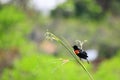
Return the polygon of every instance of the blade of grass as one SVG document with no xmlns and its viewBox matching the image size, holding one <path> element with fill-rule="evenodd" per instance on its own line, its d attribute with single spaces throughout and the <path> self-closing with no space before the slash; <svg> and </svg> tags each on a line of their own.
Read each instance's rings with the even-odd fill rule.
<svg viewBox="0 0 120 80">
<path fill-rule="evenodd" d="M 83 63 L 79 60 L 81 59 L 78 59 L 78 58 L 74 53 L 72 48 L 67 41 L 63 38 L 62 39 L 58 37 L 54 34 L 50 32 L 47 31 L 46 34 L 47 36 L 48 34 L 47 38 L 48 36 L 52 39 L 53 39 L 59 43 L 66 49 L 67 49 L 67 50 L 70 54 L 70 56 L 71 54 L 73 58 L 77 61 L 79 65 L 81 65 L 81 66 L 86 72 L 91 80 L 94 80 L 92 76 L 89 72 L 84 65 L 85 64 L 82 64 Z"/>
<path fill-rule="evenodd" d="M 67 41 L 63 38 L 64 39 L 60 39 L 61 46 L 62 44 L 69 52 L 74 58 L 78 63 L 79 64 L 80 64 L 82 68 L 86 71 L 89 76 L 91 80 L 94 80 L 92 76 L 88 71 L 84 65 L 85 64 L 81 64 L 83 63 L 79 60 L 81 59 L 77 59 L 79 58 L 74 54 L 73 50 Z M 63 41 L 62 42 L 62 40 L 63 40 Z M 66 45 L 65 46 L 65 44 L 66 44 Z"/>
</svg>

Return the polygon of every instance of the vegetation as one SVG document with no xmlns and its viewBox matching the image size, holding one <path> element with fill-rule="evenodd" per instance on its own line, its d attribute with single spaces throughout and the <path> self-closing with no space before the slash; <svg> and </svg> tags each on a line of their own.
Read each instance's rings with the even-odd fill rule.
<svg viewBox="0 0 120 80">
<path fill-rule="evenodd" d="M 120 20 L 119 7 L 120 3 L 119 0 L 108 0 L 104 1 L 104 5 L 102 4 L 103 0 L 85 0 L 81 1 L 77 0 L 69 0 L 63 4 L 59 5 L 56 9 L 52 11 L 50 16 L 44 17 L 38 12 L 34 9 L 27 6 L 27 1 L 21 0 L 11 0 L 9 3 L 5 4 L 0 3 L 0 77 L 1 80 L 89 80 L 88 74 L 93 76 L 94 80 L 119 80 L 120 70 L 120 63 L 119 65 L 120 57 L 120 36 L 119 32 L 120 30 Z M 79 39 L 80 41 L 86 40 L 88 41 L 83 47 L 84 50 L 91 49 L 95 49 L 98 51 L 99 55 L 97 59 L 89 64 L 80 61 L 72 51 L 72 45 L 74 45 L 74 41 Z M 57 45 L 57 50 L 55 49 L 53 53 L 48 53 L 44 51 L 43 46 L 45 35 L 44 35 L 47 29 L 52 32 L 56 34 L 48 33 L 53 35 L 51 39 L 55 39 L 58 43 L 52 41 L 52 45 Z M 69 44 L 62 38 L 58 38 L 54 35 L 59 35 L 65 38 L 69 43 Z M 59 43 L 63 46 L 57 44 Z M 54 50 L 54 46 L 52 46 Z"/>
</svg>

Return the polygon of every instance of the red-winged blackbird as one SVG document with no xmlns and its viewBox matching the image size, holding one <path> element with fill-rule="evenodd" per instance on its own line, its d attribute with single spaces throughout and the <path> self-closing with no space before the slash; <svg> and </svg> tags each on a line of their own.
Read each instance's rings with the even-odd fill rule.
<svg viewBox="0 0 120 80">
<path fill-rule="evenodd" d="M 86 51 L 85 51 L 81 49 L 77 47 L 79 46 L 74 45 L 73 48 L 76 55 L 81 59 L 81 58 L 86 59 L 89 64 L 88 58 L 87 60 L 88 57 Z"/>
</svg>

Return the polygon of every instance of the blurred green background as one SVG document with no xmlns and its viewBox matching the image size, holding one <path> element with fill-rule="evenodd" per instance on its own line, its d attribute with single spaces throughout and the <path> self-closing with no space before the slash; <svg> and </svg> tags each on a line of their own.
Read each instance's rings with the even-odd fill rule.
<svg viewBox="0 0 120 80">
<path fill-rule="evenodd" d="M 75 44 L 74 41 L 77 40 L 87 40 L 87 43 L 83 44 L 83 49 L 88 51 L 89 58 L 91 64 L 87 64 L 84 60 L 83 63 L 91 74 L 92 74 L 95 80 L 120 80 L 120 42 L 120 32 L 119 34 L 120 28 L 120 0 L 0 0 L 0 80 L 89 80 L 89 78 L 85 71 L 81 67 L 81 66 L 77 64 L 71 56 L 66 53 L 68 53 L 64 47 L 53 41 L 46 41 L 44 33 L 48 30 L 59 36 L 63 37 L 70 43 L 71 47 Z M 64 61 L 69 60 L 68 63 Z"/>
</svg>

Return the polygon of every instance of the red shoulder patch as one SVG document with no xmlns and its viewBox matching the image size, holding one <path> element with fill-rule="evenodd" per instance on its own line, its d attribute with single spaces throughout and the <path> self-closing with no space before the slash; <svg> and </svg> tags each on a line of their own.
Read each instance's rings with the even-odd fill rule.
<svg viewBox="0 0 120 80">
<path fill-rule="evenodd" d="M 74 50 L 75 54 L 79 54 L 80 52 L 80 50 Z"/>
</svg>

